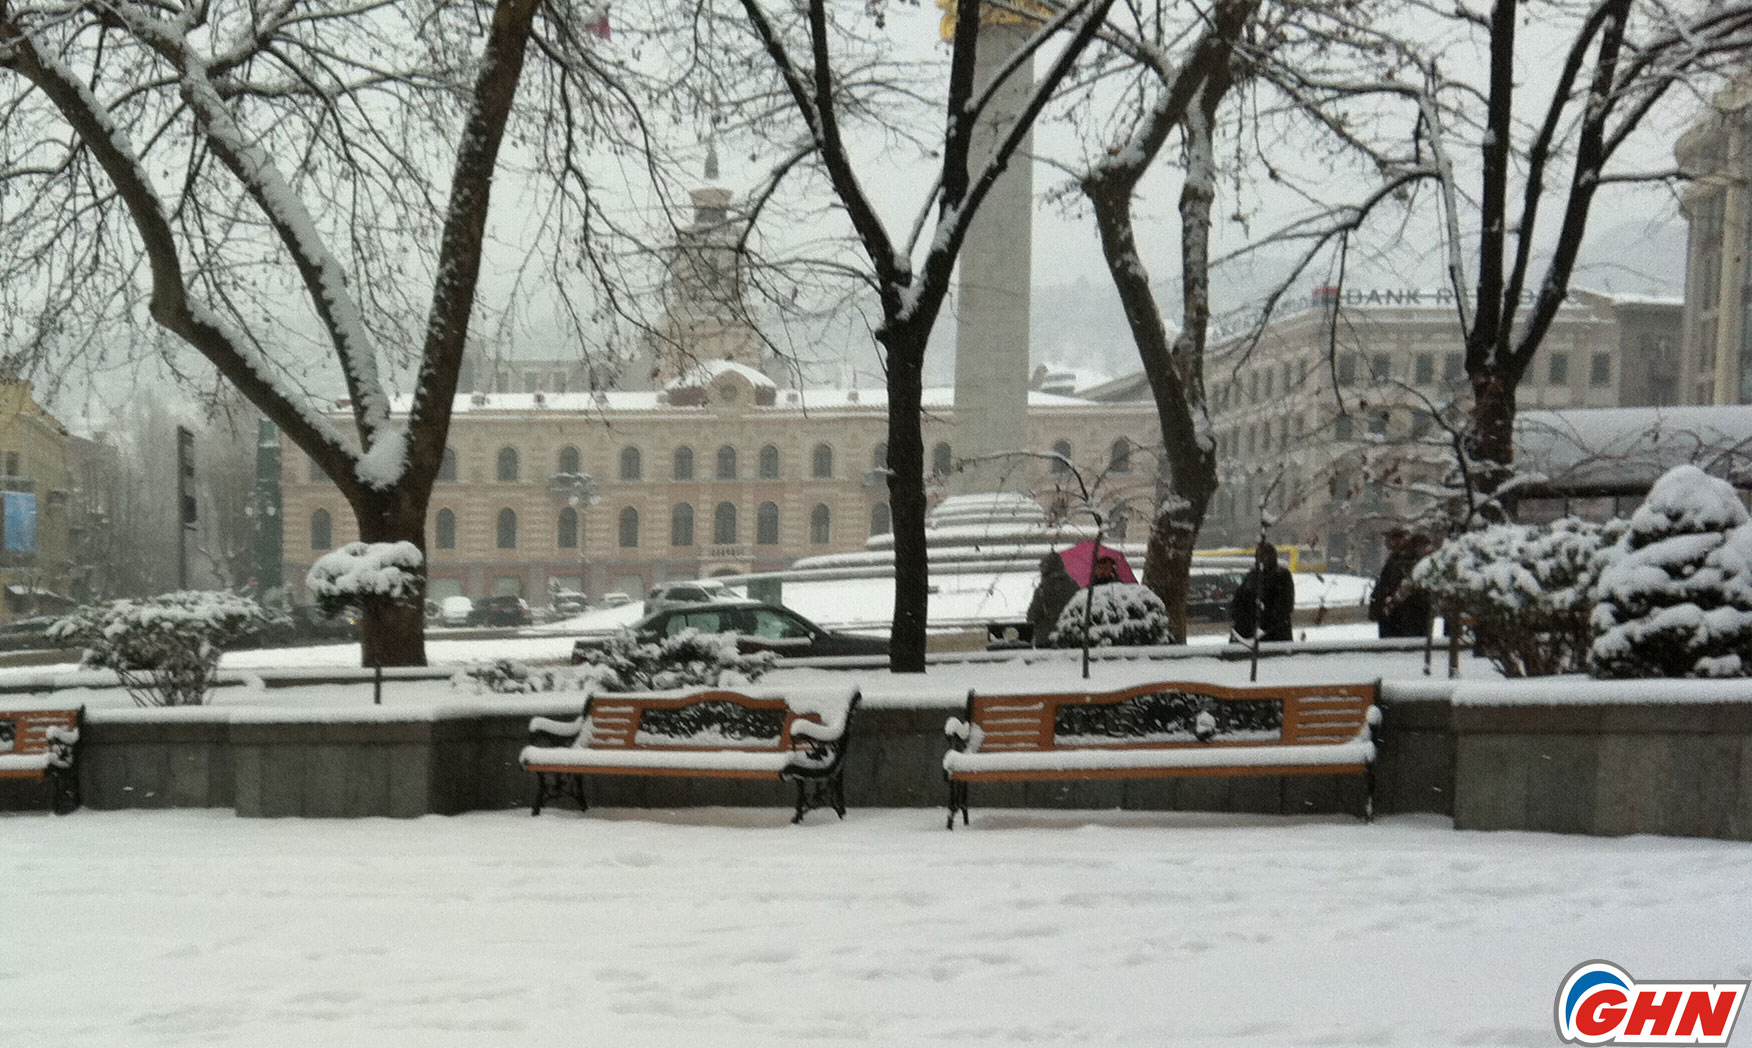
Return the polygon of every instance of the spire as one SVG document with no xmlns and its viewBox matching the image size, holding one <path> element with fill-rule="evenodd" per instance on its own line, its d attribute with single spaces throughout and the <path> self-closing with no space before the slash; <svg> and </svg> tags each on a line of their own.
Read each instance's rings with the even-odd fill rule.
<svg viewBox="0 0 1752 1048">
<path fill-rule="evenodd" d="M 719 161 L 715 143 L 715 131 L 708 136 L 707 151 L 704 168 L 704 177 L 708 183 L 715 183 L 719 178 Z"/>
</svg>

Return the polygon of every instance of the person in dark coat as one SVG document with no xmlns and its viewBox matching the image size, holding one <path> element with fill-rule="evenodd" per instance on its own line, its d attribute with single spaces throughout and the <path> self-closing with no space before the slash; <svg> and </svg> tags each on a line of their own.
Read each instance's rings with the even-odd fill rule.
<svg viewBox="0 0 1752 1048">
<path fill-rule="evenodd" d="M 1027 612 L 1027 618 L 1032 630 L 1032 642 L 1035 647 L 1047 647 L 1050 643 L 1050 637 L 1064 608 L 1081 588 L 1065 567 L 1062 556 L 1052 551 L 1042 558 L 1040 565 L 1040 579 Z"/>
<path fill-rule="evenodd" d="M 1430 552 L 1431 544 L 1426 536 L 1396 529 L 1386 536 L 1388 554 L 1370 595 L 1369 618 L 1378 623 L 1378 635 L 1383 638 L 1404 637 L 1422 638 L 1429 634 L 1432 616 L 1429 595 L 1413 585 L 1411 576 L 1418 562 Z"/>
<path fill-rule="evenodd" d="M 1292 615 L 1295 602 L 1293 577 L 1288 568 L 1279 564 L 1276 548 L 1262 541 L 1257 548 L 1254 568 L 1249 571 L 1238 588 L 1231 606 L 1231 619 L 1235 639 L 1249 644 L 1257 628 L 1263 642 L 1292 640 Z M 1264 580 L 1262 602 L 1260 598 L 1262 576 Z"/>
</svg>

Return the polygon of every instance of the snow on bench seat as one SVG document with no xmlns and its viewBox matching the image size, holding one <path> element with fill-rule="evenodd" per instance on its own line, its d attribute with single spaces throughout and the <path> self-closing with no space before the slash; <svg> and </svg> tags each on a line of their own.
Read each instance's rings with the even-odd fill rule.
<svg viewBox="0 0 1752 1048">
<path fill-rule="evenodd" d="M 585 809 L 582 775 L 690 776 L 733 779 L 778 779 L 795 783 L 797 791 L 796 821 L 814 807 L 831 806 L 843 817 L 842 763 L 858 694 L 855 688 L 835 689 L 750 689 L 740 692 L 717 689 L 687 692 L 619 693 L 590 696 L 576 722 L 537 717 L 530 723 L 531 741 L 519 757 L 525 769 L 537 775 L 537 793 L 531 814 L 538 814 L 547 800 L 570 795 Z"/>
<path fill-rule="evenodd" d="M 1251 775 L 1369 775 L 1374 756 L 1375 684 L 1238 687 L 1180 681 L 1144 685 L 1113 692 L 969 694 L 964 718 L 949 718 L 944 728 L 951 747 L 942 760 L 950 791 L 950 827 L 958 810 L 966 823 L 968 782 Z"/>
</svg>

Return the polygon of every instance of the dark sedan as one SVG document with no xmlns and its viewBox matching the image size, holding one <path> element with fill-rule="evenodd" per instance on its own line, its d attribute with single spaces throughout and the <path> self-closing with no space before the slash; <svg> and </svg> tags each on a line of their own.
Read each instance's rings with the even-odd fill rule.
<svg viewBox="0 0 1752 1048">
<path fill-rule="evenodd" d="M 783 657 L 844 656 L 888 656 L 889 646 L 886 638 L 860 636 L 825 630 L 785 607 L 753 601 L 723 601 L 706 604 L 690 604 L 667 608 L 647 616 L 631 627 L 638 639 L 649 642 L 693 628 L 703 633 L 734 633 L 739 650 L 747 652 L 772 651 Z M 583 638 L 574 644 L 573 663 L 583 662 L 583 652 L 602 647 L 606 638 Z"/>
<path fill-rule="evenodd" d="M 493 627 L 524 626 L 533 624 L 533 614 L 522 597 L 501 595 L 487 598 L 483 601 L 477 602 L 470 617 L 470 624 Z"/>
</svg>

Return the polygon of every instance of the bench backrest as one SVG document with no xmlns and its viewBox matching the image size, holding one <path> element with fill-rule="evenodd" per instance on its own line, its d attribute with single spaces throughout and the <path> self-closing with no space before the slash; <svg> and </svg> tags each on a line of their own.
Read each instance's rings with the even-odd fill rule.
<svg viewBox="0 0 1752 1048">
<path fill-rule="evenodd" d="M 1363 732 L 1376 691 L 1375 684 L 1352 684 L 1245 688 L 1193 682 L 1167 682 L 1102 693 L 1046 693 L 1026 695 L 968 695 L 967 720 L 981 732 L 980 752 L 1097 748 L 1163 748 L 1180 746 L 1334 744 L 1350 741 Z"/>
<path fill-rule="evenodd" d="M 729 691 L 712 691 L 678 697 L 663 697 L 621 694 L 592 696 L 584 706 L 585 728 L 580 744 L 591 749 L 714 749 L 760 751 L 789 751 L 792 747 L 792 726 L 801 716 L 781 698 L 757 698 Z"/>
<path fill-rule="evenodd" d="M 77 731 L 80 711 L 75 709 L 25 710 L 15 711 L 0 709 L 0 756 L 30 756 L 51 752 L 55 743 L 50 733 L 55 729 Z"/>
</svg>

